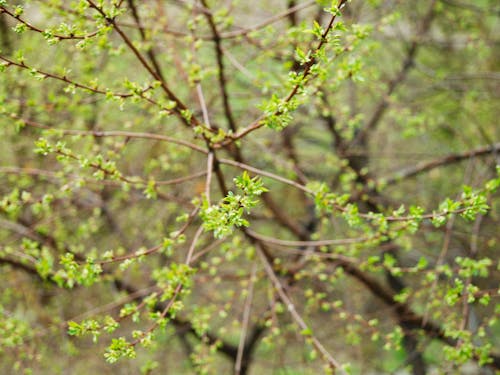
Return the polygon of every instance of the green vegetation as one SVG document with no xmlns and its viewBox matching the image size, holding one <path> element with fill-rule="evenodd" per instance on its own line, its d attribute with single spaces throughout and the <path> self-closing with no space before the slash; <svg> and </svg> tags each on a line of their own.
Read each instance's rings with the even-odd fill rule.
<svg viewBox="0 0 500 375">
<path fill-rule="evenodd" d="M 0 374 L 129 374 L 370 374 L 407 373 L 418 374 L 500 373 L 500 246 L 499 38 L 499 4 L 492 0 L 359 1 L 337 0 L 214 1 L 210 0 L 0 0 L 0 273 Z"/>
</svg>

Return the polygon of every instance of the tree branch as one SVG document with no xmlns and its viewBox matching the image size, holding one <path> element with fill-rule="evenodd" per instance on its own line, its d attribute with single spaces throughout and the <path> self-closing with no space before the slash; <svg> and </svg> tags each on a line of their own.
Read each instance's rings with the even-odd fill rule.
<svg viewBox="0 0 500 375">
<path fill-rule="evenodd" d="M 500 143 L 496 143 L 492 145 L 484 146 L 475 149 L 460 153 L 451 154 L 434 160 L 419 163 L 416 166 L 407 168 L 395 173 L 392 177 L 381 178 L 377 181 L 386 185 L 391 185 L 406 179 L 410 178 L 437 168 L 442 166 L 446 166 L 457 163 L 472 158 L 486 156 L 491 154 L 500 153 Z"/>
</svg>

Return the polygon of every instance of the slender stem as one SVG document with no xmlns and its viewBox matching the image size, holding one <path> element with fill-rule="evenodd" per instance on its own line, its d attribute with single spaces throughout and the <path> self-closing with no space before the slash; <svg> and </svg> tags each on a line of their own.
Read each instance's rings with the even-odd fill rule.
<svg viewBox="0 0 500 375">
<path fill-rule="evenodd" d="M 337 370 L 341 374 L 346 374 L 339 362 L 330 354 L 324 346 L 311 331 L 311 330 L 299 313 L 291 299 L 287 294 L 285 290 L 264 253 L 261 246 L 257 242 L 256 246 L 263 265 L 266 272 L 281 300 L 287 307 L 292 317 L 301 330 L 308 333 L 313 345 L 322 355 L 329 364 L 331 368 Z"/>
<path fill-rule="evenodd" d="M 237 355 L 235 363 L 235 374 L 240 375 L 241 373 L 242 362 L 243 354 L 244 353 L 247 334 L 250 317 L 251 306 L 253 298 L 253 294 L 257 269 L 257 264 L 255 261 L 252 267 L 251 274 L 249 281 L 249 285 L 247 297 L 245 303 L 243 316 L 242 321 L 242 329 L 239 342 Z"/>
</svg>

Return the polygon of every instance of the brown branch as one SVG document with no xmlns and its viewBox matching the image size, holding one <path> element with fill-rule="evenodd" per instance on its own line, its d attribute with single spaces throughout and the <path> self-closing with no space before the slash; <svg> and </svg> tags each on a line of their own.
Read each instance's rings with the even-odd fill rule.
<svg viewBox="0 0 500 375">
<path fill-rule="evenodd" d="M 175 317 L 170 319 L 177 328 L 190 333 L 198 339 L 209 344 L 213 344 L 217 343 L 217 350 L 225 355 L 233 361 L 236 359 L 238 347 L 231 344 L 212 333 L 208 332 L 201 337 L 194 328 L 191 322 Z M 57 250 L 59 247 L 56 239 L 47 234 L 43 235 L 35 232 L 30 228 L 24 225 L 10 222 L 13 225 L 9 228 L 22 236 L 26 236 L 34 240 L 42 242 L 54 249 Z M 141 302 L 147 295 L 125 281 L 109 274 L 107 271 L 102 271 L 111 277 L 111 281 L 118 290 L 126 292 L 129 296 L 133 296 L 133 301 L 137 301 Z M 35 268 L 14 259 L 0 257 L 0 265 L 5 264 L 28 273 L 41 279 L 41 276 Z M 155 305 L 155 310 L 160 312 L 164 311 L 167 306 L 166 302 Z M 85 259 L 79 254 L 75 254 L 76 259 L 82 261 Z M 253 347 L 252 340 L 252 336 L 249 339 L 249 345 Z M 63 246 L 67 252 L 71 252 L 67 246 Z M 48 280 L 55 285 L 55 282 L 49 278 Z M 9 223 L 9 221 L 4 222 Z"/>
<path fill-rule="evenodd" d="M 237 348 L 235 345 L 231 344 L 210 332 L 206 332 L 204 336 L 200 336 L 194 328 L 191 322 L 178 317 L 171 318 L 172 323 L 179 329 L 184 332 L 188 332 L 198 339 L 211 345 L 217 343 L 217 350 L 231 359 L 234 360 L 237 354 Z M 112 281 L 117 289 L 124 292 L 133 297 L 132 301 L 137 301 L 141 302 L 146 297 L 145 292 L 134 287 L 120 279 L 116 278 L 112 280 Z M 33 276 L 41 278 L 36 269 L 18 261 L 12 259 L 0 258 L 0 265 L 8 265 L 12 267 L 23 271 Z M 163 311 L 165 308 L 164 304 L 160 304 L 154 307 L 158 311 Z"/>
<path fill-rule="evenodd" d="M 39 74 L 44 78 L 50 78 L 61 81 L 74 86 L 77 88 L 85 90 L 96 94 L 109 95 L 109 91 L 99 89 L 96 87 L 92 87 L 72 80 L 65 76 L 61 76 L 48 72 L 33 68 L 26 65 L 24 61 L 16 62 L 4 56 L 0 56 L 0 60 L 4 61 L 7 66 L 15 66 L 19 68 L 29 70 L 34 73 Z M 143 95 L 153 87 L 150 86 L 137 93 L 140 96 L 152 104 L 158 106 L 160 105 L 153 100 Z M 122 98 L 129 98 L 137 94 L 130 93 L 116 93 L 112 92 L 112 96 Z"/>
<path fill-rule="evenodd" d="M 145 29 L 142 24 L 140 20 L 139 16 L 134 0 L 128 0 L 128 5 L 132 12 L 133 17 L 140 34 L 143 41 L 146 41 L 146 36 Z M 146 50 L 146 53 L 152 64 L 156 72 L 163 82 L 164 81 L 164 77 L 160 66 L 157 60 L 155 51 L 153 47 L 151 47 Z"/>
<path fill-rule="evenodd" d="M 31 24 L 25 20 L 19 15 L 17 15 L 9 10 L 4 6 L 0 6 L 0 14 L 4 13 L 15 19 L 22 24 L 23 24 L 30 30 L 41 34 L 45 36 L 47 32 Z M 99 30 L 83 35 L 74 35 L 50 34 L 51 38 L 56 38 L 60 40 L 79 40 L 88 39 L 99 34 Z"/>
<path fill-rule="evenodd" d="M 211 12 L 209 13 L 205 13 L 205 17 L 206 17 L 210 27 L 213 37 L 214 44 L 218 69 L 218 76 L 219 88 L 221 93 L 223 104 L 225 116 L 229 126 L 232 132 L 236 132 L 236 124 L 233 115 L 231 106 L 229 100 L 228 87 L 227 80 L 225 70 L 224 57 L 224 53 L 222 47 L 221 37 L 218 30 Z M 207 9 L 208 7 L 206 0 L 201 0 L 202 5 Z"/>
<path fill-rule="evenodd" d="M 239 37 L 246 36 L 251 33 L 259 30 L 269 25 L 277 22 L 287 17 L 291 14 L 297 13 L 299 11 L 307 8 L 315 4 L 316 0 L 309 0 L 304 2 L 266 19 L 265 20 L 254 25 L 239 29 L 220 33 L 220 40 L 229 39 L 233 39 Z M 183 38 L 192 35 L 191 33 L 178 30 L 174 30 L 167 27 L 162 28 L 163 33 Z M 197 35 L 196 38 L 208 41 L 214 41 L 214 35 Z M 122 27 L 131 27 L 136 28 L 138 24 L 133 24 L 125 22 L 117 22 L 118 25 Z M 195 9 L 206 15 L 211 14 L 206 8 L 196 7 Z M 72 10 L 62 6 L 58 7 L 68 12 Z M 143 30 L 148 30 L 151 29 L 144 26 L 141 26 Z"/>
<path fill-rule="evenodd" d="M 406 56 L 398 73 L 388 83 L 386 92 L 382 94 L 382 98 L 375 107 L 375 110 L 362 130 L 360 130 L 351 143 L 351 145 L 366 145 L 368 136 L 378 125 L 389 106 L 389 98 L 391 94 L 393 94 L 397 87 L 405 81 L 409 72 L 414 65 L 414 61 L 418 50 L 421 44 L 423 38 L 428 32 L 435 14 L 434 8 L 437 0 L 431 0 L 431 2 L 426 13 L 421 21 L 417 31 L 417 35 L 413 39 L 408 49 Z"/>
<path fill-rule="evenodd" d="M 47 130 L 53 129 L 65 135 L 71 135 L 90 136 L 98 138 L 105 137 L 121 137 L 141 139 L 147 139 L 175 144 L 186 147 L 203 154 L 208 154 L 208 151 L 201 147 L 189 142 L 171 137 L 154 133 L 140 132 L 116 131 L 111 130 L 109 131 L 87 130 L 65 129 L 56 128 L 33 121 L 28 119 L 20 118 L 15 115 L 11 115 L 12 118 L 19 119 L 26 125 L 32 127 Z"/>
<path fill-rule="evenodd" d="M 461 161 L 476 157 L 481 157 L 500 152 L 500 143 L 494 143 L 496 144 L 481 147 L 460 153 L 451 154 L 437 159 L 425 162 L 422 162 L 413 167 L 407 168 L 395 173 L 393 177 L 383 178 L 379 179 L 379 182 L 386 185 L 390 185 L 401 181 L 402 180 L 410 178 L 442 166 L 446 166 L 461 162 Z"/>
<path fill-rule="evenodd" d="M 295 181 L 288 179 L 276 174 L 269 172 L 263 170 L 249 165 L 244 163 L 239 162 L 228 159 L 223 158 L 218 161 L 222 164 L 230 165 L 247 171 L 255 173 L 261 176 L 267 177 L 272 179 L 294 187 L 309 194 L 313 194 L 313 191 L 309 189 L 303 185 Z"/>
<path fill-rule="evenodd" d="M 320 240 L 297 241 L 287 240 L 283 240 L 272 237 L 265 236 L 249 229 L 247 229 L 246 232 L 249 236 L 257 240 L 271 244 L 286 247 L 310 247 L 335 246 L 341 246 L 351 244 L 357 244 L 373 240 L 373 237 L 351 238 L 340 239 Z"/>
<path fill-rule="evenodd" d="M 87 0 L 87 1 L 91 8 L 95 9 L 106 21 L 109 25 L 113 26 L 114 30 L 118 33 L 126 45 L 152 77 L 159 81 L 162 88 L 169 99 L 176 103 L 176 106 L 173 111 L 181 121 L 181 122 L 190 127 L 201 125 L 195 116 L 187 117 L 182 114 L 189 109 L 188 108 L 167 85 L 155 68 L 150 65 L 139 51 L 134 44 L 118 25 L 114 18 L 108 17 L 102 8 L 98 7 L 92 0 Z"/>
<path fill-rule="evenodd" d="M 341 267 L 345 272 L 353 277 L 361 283 L 375 296 L 392 309 L 398 320 L 403 326 L 409 329 L 421 330 L 429 337 L 438 339 L 449 346 L 455 346 L 459 340 L 450 337 L 446 335 L 444 330 L 440 326 L 433 322 L 428 321 L 421 315 L 415 312 L 407 303 L 397 302 L 393 293 L 389 291 L 376 280 L 363 272 L 352 263 L 344 260 L 335 260 L 335 264 Z M 500 369 L 500 355 L 492 353 L 491 357 L 493 361 L 490 366 L 496 369 Z M 477 354 L 473 357 L 478 360 Z"/>
<path fill-rule="evenodd" d="M 307 8 L 315 4 L 317 1 L 310 0 L 303 3 L 295 5 L 278 14 L 267 19 L 253 26 L 245 28 L 241 30 L 230 31 L 225 33 L 220 34 L 221 39 L 233 38 L 245 35 L 263 28 L 269 25 L 292 15 L 294 15 L 299 11 Z"/>
<path fill-rule="evenodd" d="M 216 148 L 225 146 L 264 126 L 264 115 L 263 115 L 246 127 L 240 130 L 237 134 L 231 135 L 225 140 L 220 143 L 215 145 Z M 317 45 L 313 50 L 311 55 L 315 55 L 327 43 L 328 39 L 327 37 L 330 32 L 337 17 L 336 13 L 332 15 L 328 24 L 324 30 Z M 316 62 L 315 59 L 311 59 L 303 66 L 302 77 L 304 81 L 308 78 L 311 73 L 311 69 Z M 291 90 L 288 95 L 284 98 L 284 102 L 287 103 L 291 101 L 296 95 L 301 87 L 303 86 L 304 82 L 296 84 Z M 338 9 L 342 9 L 348 1 L 346 0 L 339 0 L 337 6 Z M 272 115 L 278 115 L 280 112 L 276 112 Z"/>
<path fill-rule="evenodd" d="M 296 323 L 303 332 L 310 332 L 310 328 L 298 312 L 293 302 L 286 292 L 282 284 L 275 273 L 269 259 L 261 245 L 257 242 L 257 249 L 265 270 L 280 299 L 287 308 Z M 340 374 L 345 374 L 345 372 L 340 364 L 328 351 L 315 335 L 311 332 L 307 337 L 311 340 L 312 344 L 321 354 L 328 363 L 331 369 L 339 371 Z"/>
</svg>

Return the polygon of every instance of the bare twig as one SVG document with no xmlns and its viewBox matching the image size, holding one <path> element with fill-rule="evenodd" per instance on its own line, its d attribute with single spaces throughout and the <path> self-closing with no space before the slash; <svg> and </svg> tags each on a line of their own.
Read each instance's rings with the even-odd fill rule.
<svg viewBox="0 0 500 375">
<path fill-rule="evenodd" d="M 249 281 L 249 285 L 248 292 L 246 300 L 244 307 L 244 311 L 242 321 L 242 327 L 236 360 L 235 363 L 235 375 L 240 375 L 241 371 L 243 354 L 245 348 L 246 339 L 250 317 L 251 306 L 253 298 L 254 285 L 256 281 L 255 278 L 257 270 L 257 264 L 255 261 L 252 267 L 251 274 Z"/>
<path fill-rule="evenodd" d="M 418 26 L 418 29 L 414 38 L 408 49 L 408 50 L 401 67 L 397 74 L 388 82 L 386 92 L 382 94 L 382 98 L 376 105 L 372 115 L 362 130 L 357 133 L 350 145 L 365 145 L 369 134 L 376 128 L 389 106 L 389 98 L 395 91 L 397 87 L 405 81 L 411 69 L 414 65 L 414 61 L 418 50 L 421 44 L 423 38 L 429 30 L 435 14 L 434 8 L 438 0 L 431 0 L 431 1 L 426 13 Z"/>
<path fill-rule="evenodd" d="M 379 181 L 386 185 L 391 185 L 398 182 L 418 175 L 442 166 L 445 166 L 457 163 L 467 159 L 485 156 L 500 152 L 500 143 L 494 143 L 496 144 L 480 147 L 476 149 L 460 153 L 451 154 L 437 159 L 425 162 L 422 162 L 413 167 L 407 168 L 395 173 L 392 177 L 382 178 Z"/>
<path fill-rule="evenodd" d="M 263 251 L 262 247 L 257 242 L 256 246 L 265 270 L 280 298 L 287 308 L 296 323 L 302 331 L 306 332 L 313 345 L 321 354 L 328 363 L 332 369 L 338 370 L 340 374 L 346 374 L 339 362 L 332 356 L 314 334 L 298 312 L 294 304 L 286 292 Z"/>
<path fill-rule="evenodd" d="M 224 57 L 224 53 L 222 48 L 221 37 L 217 28 L 215 21 L 211 12 L 210 13 L 206 12 L 205 15 L 209 24 L 213 37 L 215 48 L 216 57 L 218 69 L 218 76 L 219 88 L 221 93 L 223 104 L 225 116 L 228 123 L 230 129 L 234 132 L 236 132 L 236 124 L 233 115 L 231 106 L 229 100 L 229 95 L 227 85 L 227 79 L 225 70 Z M 200 0 L 203 6 L 208 9 L 208 6 L 206 0 Z"/>
</svg>

